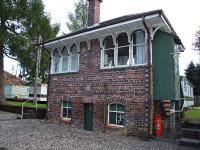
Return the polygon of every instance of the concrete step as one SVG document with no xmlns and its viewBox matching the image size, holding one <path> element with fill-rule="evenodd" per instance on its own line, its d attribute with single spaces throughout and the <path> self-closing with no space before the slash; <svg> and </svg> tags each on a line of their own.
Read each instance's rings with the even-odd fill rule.
<svg viewBox="0 0 200 150">
<path fill-rule="evenodd" d="M 182 128 L 183 131 L 187 131 L 196 132 L 200 132 L 200 129 L 187 128 Z"/>
<path fill-rule="evenodd" d="M 34 119 L 34 116 L 32 112 L 30 113 L 24 113 L 23 115 L 23 119 Z"/>
</svg>

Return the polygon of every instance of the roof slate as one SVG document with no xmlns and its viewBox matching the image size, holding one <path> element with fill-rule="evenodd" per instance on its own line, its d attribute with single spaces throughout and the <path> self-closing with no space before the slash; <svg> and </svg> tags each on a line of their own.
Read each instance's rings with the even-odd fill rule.
<svg viewBox="0 0 200 150">
<path fill-rule="evenodd" d="M 127 15 L 116 18 L 102 22 L 96 25 L 81 29 L 74 32 L 69 33 L 52 39 L 48 40 L 43 42 L 43 44 L 45 44 L 62 39 L 76 35 L 80 34 L 97 29 L 99 29 L 105 27 L 106 27 L 120 23 L 121 23 L 132 20 L 148 16 L 156 14 L 162 15 L 171 29 L 172 31 L 172 33 L 171 33 L 174 37 L 176 43 L 182 45 L 184 49 L 184 46 L 175 31 L 168 19 L 164 13 L 162 9 L 158 9 L 156 10 L 155 10 L 139 13 Z"/>
</svg>

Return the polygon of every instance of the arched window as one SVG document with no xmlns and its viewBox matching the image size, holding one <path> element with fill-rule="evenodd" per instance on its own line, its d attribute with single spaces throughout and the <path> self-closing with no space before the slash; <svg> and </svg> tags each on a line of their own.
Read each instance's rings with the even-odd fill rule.
<svg viewBox="0 0 200 150">
<path fill-rule="evenodd" d="M 139 31 L 135 31 L 133 34 L 133 63 L 136 64 L 145 64 L 146 62 L 146 55 L 145 40 L 145 32 L 143 31 L 138 30 Z"/>
<path fill-rule="evenodd" d="M 118 51 L 118 66 L 124 65 L 128 65 L 129 63 L 129 46 L 128 37 L 126 33 L 122 33 L 117 37 Z"/>
<path fill-rule="evenodd" d="M 104 39 L 103 43 L 104 49 L 104 67 L 110 67 L 114 66 L 114 47 L 113 40 L 112 36 L 108 36 Z"/>
<path fill-rule="evenodd" d="M 54 73 L 60 72 L 59 71 L 59 66 L 60 60 L 59 53 L 57 49 L 55 49 L 53 56 L 53 62 L 54 70 L 53 68 Z"/>
<path fill-rule="evenodd" d="M 68 70 L 68 61 L 69 57 L 67 48 L 65 46 L 62 51 L 62 72 L 67 72 Z"/>
<path fill-rule="evenodd" d="M 108 123 L 111 125 L 117 125 L 124 126 L 124 118 L 125 110 L 124 105 L 120 104 L 109 104 L 108 107 L 108 114 L 109 112 L 108 117 Z"/>
<path fill-rule="evenodd" d="M 78 71 L 78 70 L 79 64 L 78 66 L 79 61 L 78 58 L 79 60 L 78 50 L 76 45 L 75 44 L 71 47 L 70 51 L 71 59 L 71 69 L 69 70 L 74 71 Z"/>
</svg>

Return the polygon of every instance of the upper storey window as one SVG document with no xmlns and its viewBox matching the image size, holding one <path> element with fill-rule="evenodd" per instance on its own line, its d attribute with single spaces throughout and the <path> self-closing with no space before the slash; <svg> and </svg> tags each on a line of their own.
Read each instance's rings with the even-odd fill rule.
<svg viewBox="0 0 200 150">
<path fill-rule="evenodd" d="M 112 36 L 109 36 L 105 38 L 103 43 L 104 47 L 104 67 L 110 67 L 114 66 L 114 47 L 113 40 Z"/>
<path fill-rule="evenodd" d="M 79 62 L 79 56 L 77 46 L 74 44 L 71 48 L 70 52 L 71 58 L 71 66 L 70 70 L 73 71 L 78 71 L 79 65 L 78 66 Z"/>
<path fill-rule="evenodd" d="M 69 56 L 68 51 L 66 47 L 64 47 L 62 51 L 62 72 L 67 72 L 69 69 L 69 61 L 68 63 L 69 59 Z"/>
<path fill-rule="evenodd" d="M 145 40 L 145 33 L 146 32 L 142 31 L 138 30 L 140 31 L 135 31 L 133 34 L 133 38 L 132 36 L 133 42 L 133 64 L 145 64 L 146 62 L 146 55 Z"/>
<path fill-rule="evenodd" d="M 141 30 L 137 30 L 131 34 L 126 34 L 128 33 L 123 32 L 119 34 L 115 37 L 116 36 L 107 36 L 103 41 L 103 46 L 102 50 L 101 67 L 104 68 L 124 67 L 128 66 L 141 65 L 145 65 L 147 62 L 147 56 L 146 45 L 145 32 Z"/>
<path fill-rule="evenodd" d="M 129 46 L 128 37 L 126 33 L 121 33 L 117 38 L 118 54 L 118 66 L 127 65 L 129 64 Z"/>
<path fill-rule="evenodd" d="M 53 65 L 54 69 L 53 69 L 55 73 L 59 72 L 59 68 L 60 58 L 59 54 L 58 49 L 55 49 L 53 56 Z"/>
<path fill-rule="evenodd" d="M 60 73 L 75 72 L 79 70 L 79 54 L 78 49 L 75 43 L 70 49 L 69 51 L 66 46 L 64 46 L 61 52 L 61 56 L 60 57 L 58 49 L 55 49 L 53 54 L 52 69 L 52 73 Z"/>
</svg>

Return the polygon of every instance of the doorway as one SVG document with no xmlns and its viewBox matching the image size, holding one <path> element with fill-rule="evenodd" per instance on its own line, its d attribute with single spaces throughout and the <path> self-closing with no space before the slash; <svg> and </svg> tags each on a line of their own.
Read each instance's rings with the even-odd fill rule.
<svg viewBox="0 0 200 150">
<path fill-rule="evenodd" d="M 94 130 L 93 129 L 93 104 L 86 103 L 88 104 L 84 104 L 84 111 L 85 109 L 84 114 L 84 129 L 90 131 Z"/>
</svg>

